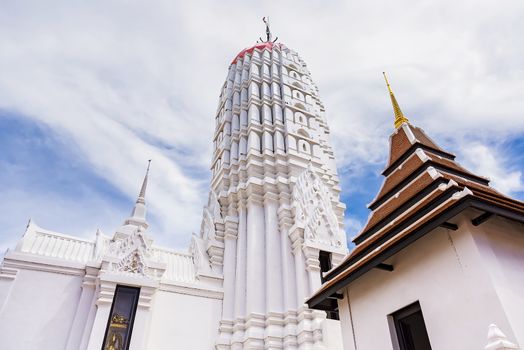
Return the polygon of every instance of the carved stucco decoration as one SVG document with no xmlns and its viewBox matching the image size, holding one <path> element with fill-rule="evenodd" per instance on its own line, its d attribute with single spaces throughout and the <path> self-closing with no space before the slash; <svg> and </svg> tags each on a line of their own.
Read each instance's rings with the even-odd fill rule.
<svg viewBox="0 0 524 350">
<path fill-rule="evenodd" d="M 331 194 L 328 188 L 314 171 L 310 165 L 298 178 L 293 190 L 293 198 L 295 213 L 295 218 L 297 225 L 304 228 L 304 239 L 307 241 L 338 247 L 342 246 L 343 236 L 340 231 L 337 218 L 332 207 Z"/>
<path fill-rule="evenodd" d="M 200 232 L 201 237 L 206 240 L 212 239 L 216 239 L 216 233 L 215 222 L 223 220 L 222 219 L 219 202 L 215 193 L 212 190 L 209 195 L 207 206 L 204 207 L 202 220 Z"/>
<path fill-rule="evenodd" d="M 197 274 L 205 274 L 207 275 L 212 274 L 212 270 L 210 261 L 209 256 L 206 250 L 206 241 L 203 239 L 193 234 L 189 249 L 190 252 L 193 257 L 194 264 Z"/>
<path fill-rule="evenodd" d="M 141 253 L 138 248 L 130 253 L 116 265 L 116 270 L 129 273 L 136 274 L 147 275 L 147 268 Z"/>
<path fill-rule="evenodd" d="M 216 234 L 216 232 L 214 222 L 207 208 L 204 208 L 203 216 L 202 220 L 200 233 L 203 238 L 207 240 L 210 239 L 214 239 Z"/>
<path fill-rule="evenodd" d="M 138 227 L 132 234 L 122 239 L 111 240 L 107 248 L 106 255 L 118 258 L 122 257 L 118 263 L 111 264 L 111 270 L 120 272 L 144 275 L 149 275 L 147 265 L 147 259 L 151 257 L 150 249 L 151 245 L 151 240 L 144 234 L 144 230 L 142 227 Z"/>
</svg>

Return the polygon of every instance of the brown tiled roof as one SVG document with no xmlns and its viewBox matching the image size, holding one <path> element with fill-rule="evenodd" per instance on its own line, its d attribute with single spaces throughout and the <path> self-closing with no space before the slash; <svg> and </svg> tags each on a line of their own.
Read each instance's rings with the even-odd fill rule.
<svg viewBox="0 0 524 350">
<path fill-rule="evenodd" d="M 409 221 L 417 212 L 431 203 L 439 197 L 443 195 L 443 191 L 437 188 L 433 191 L 423 199 L 418 202 L 413 206 L 405 210 L 402 214 L 403 216 L 399 219 L 400 216 L 396 217 L 393 225 L 381 230 L 377 230 L 370 238 L 365 240 L 361 243 L 357 244 L 348 257 L 349 258 L 356 256 L 379 241 L 389 233 L 393 228 L 401 226 L 405 223 Z M 458 185 L 454 192 L 459 190 Z M 393 220 L 389 220 L 390 223 Z"/>
<path fill-rule="evenodd" d="M 421 166 L 425 163 L 415 152 L 405 161 L 407 162 L 403 163 L 401 168 L 396 168 L 390 175 L 386 177 L 380 190 L 377 196 L 369 206 L 371 206 L 377 202 L 381 199 L 390 191 L 402 181 L 417 170 Z"/>
<path fill-rule="evenodd" d="M 516 217 L 524 219 L 524 203 L 501 194 L 489 186 L 489 180 L 472 173 L 453 160 L 454 156 L 442 149 L 424 133 L 422 129 L 403 123 L 390 138 L 391 150 L 388 166 L 384 172 L 385 180 L 375 200 L 370 204 L 371 214 L 364 228 L 354 240 L 356 246 L 343 262 L 326 276 L 329 281 L 310 300 L 319 300 L 320 296 L 345 278 L 356 278 L 365 272 L 361 268 L 372 260 L 376 263 L 376 259 L 403 240 L 409 244 L 409 236 L 417 234 L 425 227 L 430 227 L 435 218 L 451 215 L 451 210 L 458 211 L 464 210 L 462 205 L 481 205 L 473 203 L 478 203 L 502 210 L 509 217 Z M 313 301 L 310 306 L 316 305 Z"/>
<path fill-rule="evenodd" d="M 426 135 L 423 130 L 408 123 L 404 123 L 398 128 L 395 131 L 390 137 L 390 154 L 387 166 L 386 171 L 407 153 L 413 145 L 418 144 L 427 149 L 432 149 L 454 160 L 454 155 L 445 151 Z"/>
<path fill-rule="evenodd" d="M 381 220 L 415 196 L 434 182 L 436 180 L 426 171 L 407 186 L 406 186 L 394 196 L 390 197 L 388 201 L 381 205 L 378 209 L 374 210 L 362 232 L 365 232 L 376 225 Z"/>
<path fill-rule="evenodd" d="M 398 209 L 407 201 L 412 199 L 429 187 L 436 181 L 442 182 L 443 179 L 465 182 L 465 185 L 485 187 L 485 191 L 495 191 L 489 187 L 489 180 L 474 174 L 456 162 L 453 155 L 445 151 L 427 136 L 422 129 L 405 123 L 396 130 L 390 138 L 391 144 L 391 152 L 399 152 L 398 150 L 403 148 L 403 153 L 394 157 L 390 155 L 390 161 L 397 157 L 395 168 L 390 166 L 381 188 L 377 196 L 369 206 L 372 211 L 367 223 L 359 234 L 352 240 L 358 244 L 375 229 L 378 224 Z M 438 174 L 440 181 L 435 175 L 431 180 L 425 175 L 424 181 L 417 177 L 431 166 Z"/>
<path fill-rule="evenodd" d="M 439 151 L 446 153 L 454 158 L 453 154 L 447 152 L 441 148 L 429 137 L 428 137 L 422 129 L 415 126 L 409 125 L 410 128 L 419 142 Z"/>
<path fill-rule="evenodd" d="M 420 227 L 423 222 L 432 220 L 437 217 L 450 208 L 455 205 L 457 201 L 450 200 L 442 205 L 416 225 L 407 230 L 401 232 L 380 246 L 380 249 L 374 249 L 360 259 L 339 272 L 322 285 L 321 289 L 319 290 L 309 299 L 310 301 L 332 287 L 338 282 L 343 280 L 348 277 L 376 257 L 393 246 L 402 239 L 416 231 Z M 352 252 L 346 259 L 354 255 Z"/>
<path fill-rule="evenodd" d="M 460 173 L 468 178 L 487 184 L 490 182 L 487 178 L 480 177 L 469 171 L 453 160 L 441 157 L 430 150 L 425 150 L 419 149 L 418 152 L 411 152 L 404 162 L 389 173 L 384 180 L 383 184 L 377 196 L 369 205 L 372 210 L 382 201 L 387 200 L 390 196 L 396 194 L 391 192 L 395 187 L 415 173 L 431 166 L 444 170 L 446 169 Z"/>
<path fill-rule="evenodd" d="M 403 155 L 412 145 L 403 127 L 397 129 L 395 133 L 390 137 L 390 152 L 389 161 L 387 166 L 389 167 Z"/>
</svg>

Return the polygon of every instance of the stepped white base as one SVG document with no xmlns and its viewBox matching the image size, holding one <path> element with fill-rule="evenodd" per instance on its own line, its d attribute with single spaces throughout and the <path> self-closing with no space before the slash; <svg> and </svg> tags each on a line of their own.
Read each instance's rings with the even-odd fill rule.
<svg viewBox="0 0 524 350">
<path fill-rule="evenodd" d="M 245 319 L 237 319 L 233 321 L 222 320 L 220 324 L 220 333 L 219 338 L 216 343 L 216 350 L 258 349 L 267 350 L 273 349 L 300 350 L 316 349 L 321 350 L 327 349 L 324 344 L 323 325 L 326 319 L 326 315 L 323 311 L 311 310 L 303 306 L 298 313 L 294 311 L 289 311 L 284 314 L 278 313 L 270 313 L 269 315 L 251 314 Z"/>
</svg>

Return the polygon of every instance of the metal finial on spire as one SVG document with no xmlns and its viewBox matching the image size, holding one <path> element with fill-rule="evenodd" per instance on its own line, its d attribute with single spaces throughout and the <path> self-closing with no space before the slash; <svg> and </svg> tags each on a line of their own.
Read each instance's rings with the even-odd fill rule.
<svg viewBox="0 0 524 350">
<path fill-rule="evenodd" d="M 152 159 L 148 160 L 148 164 L 146 172 L 141 189 L 139 195 L 138 200 L 137 198 L 137 203 L 145 203 L 145 197 L 147 186 L 148 176 L 150 168 L 151 160 Z"/>
<path fill-rule="evenodd" d="M 395 122 L 394 120 L 395 129 L 399 127 L 404 123 L 410 122 L 409 121 L 403 114 L 395 97 L 389 83 L 385 72 L 383 72 L 384 77 L 390 96 L 391 101 L 392 103 L 395 116 Z"/>
<path fill-rule="evenodd" d="M 275 38 L 275 40 L 272 40 L 272 34 L 270 30 L 269 17 L 263 17 L 263 19 L 262 19 L 266 26 L 266 41 L 265 41 L 261 38 L 259 38 L 260 42 L 276 42 L 278 39 L 278 37 Z"/>
</svg>

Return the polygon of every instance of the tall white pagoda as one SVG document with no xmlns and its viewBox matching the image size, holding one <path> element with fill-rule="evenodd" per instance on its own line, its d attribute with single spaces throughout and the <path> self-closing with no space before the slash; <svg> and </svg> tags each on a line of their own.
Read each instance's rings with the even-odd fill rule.
<svg viewBox="0 0 524 350">
<path fill-rule="evenodd" d="M 209 241 L 211 260 L 223 264 L 224 294 L 218 349 L 265 348 L 322 348 L 325 313 L 307 309 L 304 300 L 321 285 L 321 269 L 319 256 L 325 256 L 328 270 L 332 264 L 338 264 L 347 252 L 343 221 L 345 207 L 339 200 L 340 187 L 323 106 L 306 65 L 299 55 L 282 44 L 273 42 L 268 28 L 266 41 L 241 51 L 233 60 L 221 92 L 215 122 L 213 173 L 211 188 L 212 197 L 218 200 L 222 216 L 215 222 L 211 214 L 204 216 L 210 220 L 204 224 L 205 228 L 202 238 Z"/>
<path fill-rule="evenodd" d="M 131 216 L 111 236 L 98 231 L 92 241 L 44 229 L 31 222 L 17 246 L 6 253 L 0 267 L 0 334 L 2 349 L 132 350 L 177 348 L 190 349 L 341 349 L 342 341 L 336 299 L 332 300 L 328 312 L 309 309 L 305 303 L 307 297 L 320 288 L 324 272 L 339 264 L 347 252 L 343 222 L 344 206 L 339 199 L 340 188 L 323 107 L 305 64 L 297 53 L 274 41 L 267 26 L 267 40 L 241 51 L 233 60 L 222 88 L 215 120 L 214 147 L 211 186 L 199 233 L 193 236 L 187 253 L 154 245 L 146 218 L 147 173 Z"/>
</svg>

